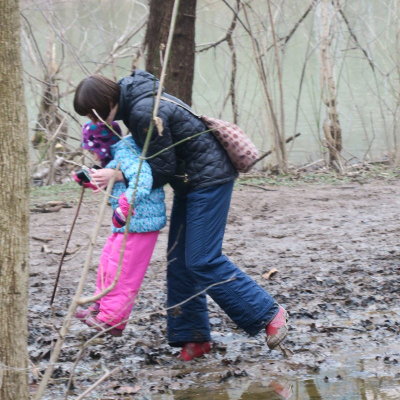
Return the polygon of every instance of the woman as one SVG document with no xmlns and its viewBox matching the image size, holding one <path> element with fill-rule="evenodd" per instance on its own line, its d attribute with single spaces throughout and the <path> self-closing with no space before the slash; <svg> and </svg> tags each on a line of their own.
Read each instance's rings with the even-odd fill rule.
<svg viewBox="0 0 400 400">
<path fill-rule="evenodd" d="M 188 111 L 176 104 L 163 100 L 160 105 L 158 116 L 161 120 L 163 129 L 161 133 L 153 128 L 147 154 L 153 177 L 153 188 L 169 183 L 175 191 L 169 230 L 167 281 L 168 307 L 179 305 L 168 311 L 168 340 L 170 345 L 183 347 L 179 358 L 187 361 L 209 352 L 211 348 L 210 327 L 205 293 L 200 294 L 189 301 L 185 301 L 208 287 L 207 293 L 228 315 L 235 323 L 250 335 L 256 335 L 260 330 L 265 329 L 269 348 L 275 348 L 287 335 L 287 313 L 271 296 L 222 254 L 222 244 L 234 183 L 237 173 L 223 148 L 210 132 L 192 137 L 207 129 L 203 122 Z M 107 121 L 123 120 L 138 145 L 143 148 L 152 121 L 154 100 L 160 82 L 148 72 L 137 70 L 117 83 L 98 75 L 91 76 L 80 82 L 75 93 L 74 108 L 78 114 L 88 116 L 95 122 L 100 118 Z M 94 171 L 93 177 L 99 185 L 106 186 L 111 174 L 108 170 Z M 163 96 L 186 106 L 178 99 L 164 92 Z M 189 138 L 180 144 L 172 145 Z"/>
</svg>

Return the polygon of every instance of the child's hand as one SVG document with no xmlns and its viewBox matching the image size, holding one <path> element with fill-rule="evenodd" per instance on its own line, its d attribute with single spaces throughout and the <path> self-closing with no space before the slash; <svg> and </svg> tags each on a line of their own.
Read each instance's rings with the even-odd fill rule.
<svg viewBox="0 0 400 400">
<path fill-rule="evenodd" d="M 89 171 L 86 171 L 82 169 L 82 170 L 77 171 L 72 173 L 71 175 L 74 180 L 80 185 L 86 188 L 90 188 L 93 190 L 97 189 L 97 187 L 90 182 L 90 178 L 88 176 Z"/>
<path fill-rule="evenodd" d="M 95 189 L 94 192 L 98 192 L 102 189 L 106 188 L 109 182 L 115 173 L 116 175 L 115 181 L 124 181 L 123 176 L 121 171 L 117 171 L 114 169 L 107 168 L 103 168 L 101 169 L 93 170 L 90 175 L 91 179 L 95 185 L 97 185 L 96 191 Z"/>
<path fill-rule="evenodd" d="M 113 213 L 112 220 L 113 225 L 117 228 L 121 228 L 122 227 L 126 224 L 126 220 L 129 212 L 129 207 L 130 205 L 127 198 L 125 194 L 122 194 L 119 198 L 118 202 L 119 206 L 115 209 Z M 133 216 L 133 211 L 132 214 Z"/>
</svg>

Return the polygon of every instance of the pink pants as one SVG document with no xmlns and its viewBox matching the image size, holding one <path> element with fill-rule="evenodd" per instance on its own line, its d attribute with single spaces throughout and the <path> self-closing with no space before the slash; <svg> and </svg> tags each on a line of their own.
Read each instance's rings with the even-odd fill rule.
<svg viewBox="0 0 400 400">
<path fill-rule="evenodd" d="M 101 321 L 114 326 L 119 329 L 124 329 L 130 314 L 151 258 L 159 232 L 136 233 L 129 233 L 127 237 L 120 275 L 118 281 L 113 289 L 98 301 L 99 307 L 99 313 L 96 317 Z M 96 294 L 101 293 L 103 290 L 111 285 L 118 270 L 120 251 L 123 241 L 124 233 L 113 233 L 107 240 L 104 246 L 100 259 L 97 275 L 96 290 Z"/>
</svg>

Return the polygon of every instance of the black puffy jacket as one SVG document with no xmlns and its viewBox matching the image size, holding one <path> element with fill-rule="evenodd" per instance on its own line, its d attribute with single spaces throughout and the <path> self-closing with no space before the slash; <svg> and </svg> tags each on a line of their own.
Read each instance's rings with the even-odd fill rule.
<svg viewBox="0 0 400 400">
<path fill-rule="evenodd" d="M 162 135 L 159 135 L 156 129 L 153 130 L 147 154 L 147 158 L 159 152 L 157 156 L 148 159 L 153 175 L 154 187 L 158 187 L 168 183 L 177 190 L 184 188 L 199 188 L 228 182 L 236 178 L 237 173 L 223 148 L 212 133 L 208 132 L 200 135 L 162 152 L 161 151 L 181 140 L 192 136 L 207 129 L 203 122 L 188 111 L 177 105 L 161 99 L 158 115 L 162 120 L 163 128 Z M 116 120 L 122 119 L 138 145 L 143 147 L 152 116 L 154 101 L 159 82 L 155 77 L 146 71 L 136 70 L 131 76 L 123 78 L 119 83 L 121 90 Z M 188 107 L 180 100 L 163 92 L 163 96 L 171 99 Z"/>
</svg>

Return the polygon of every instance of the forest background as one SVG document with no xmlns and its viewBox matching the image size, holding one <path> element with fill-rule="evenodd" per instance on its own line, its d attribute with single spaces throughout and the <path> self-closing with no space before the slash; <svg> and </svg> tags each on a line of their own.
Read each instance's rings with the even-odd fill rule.
<svg viewBox="0 0 400 400">
<path fill-rule="evenodd" d="M 250 136 L 262 152 L 274 148 L 274 155 L 257 164 L 259 170 L 276 168 L 285 173 L 291 165 L 312 165 L 317 168 L 328 166 L 342 173 L 346 166 L 373 161 L 398 162 L 399 84 L 399 51 L 398 5 L 396 1 L 307 1 L 303 2 L 223 1 L 183 1 L 184 8 L 178 20 L 165 85 L 167 91 L 184 99 L 198 112 L 237 122 Z M 31 137 L 34 149 L 32 156 L 34 181 L 39 184 L 69 180 L 67 161 L 75 160 L 79 147 L 80 126 L 84 119 L 78 117 L 71 111 L 71 97 L 77 83 L 87 74 L 98 73 L 117 79 L 130 74 L 133 68 L 145 68 L 159 76 L 161 62 L 168 33 L 172 2 L 153 2 L 152 13 L 148 2 L 134 1 L 103 1 L 26 1 L 22 2 L 23 30 L 23 51 Z M 283 142 L 298 133 L 302 135 L 286 147 Z"/>
</svg>

